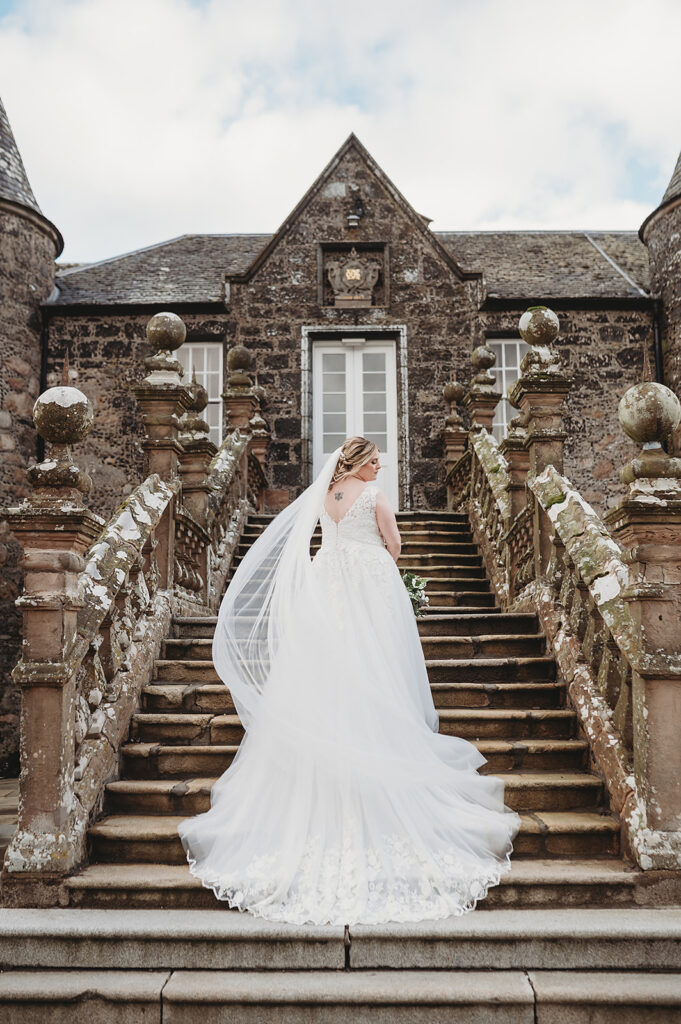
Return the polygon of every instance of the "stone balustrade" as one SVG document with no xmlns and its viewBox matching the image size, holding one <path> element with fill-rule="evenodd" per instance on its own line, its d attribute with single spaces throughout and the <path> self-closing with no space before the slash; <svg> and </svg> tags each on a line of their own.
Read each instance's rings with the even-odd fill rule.
<svg viewBox="0 0 681 1024">
<path fill-rule="evenodd" d="M 106 523 L 82 503 L 92 484 L 71 458 L 71 446 L 86 437 L 93 424 L 93 411 L 84 393 L 69 385 L 66 366 L 61 387 L 50 388 L 35 403 L 34 420 L 49 449 L 45 459 L 27 473 L 34 492 L 19 506 L 1 511 L 24 550 L 25 587 L 17 603 L 23 615 L 23 654 L 13 673 L 22 690 L 19 824 L 6 855 L 3 876 L 3 899 L 17 905 L 50 905 L 62 877 L 84 861 L 87 826 L 99 809 L 105 783 L 116 777 L 119 745 L 127 739 L 130 722 L 174 615 L 204 615 L 216 612 L 248 510 L 262 509 L 266 483 L 264 465 L 270 433 L 259 411 L 265 390 L 253 389 L 245 372 L 250 358 L 243 348 L 238 351 L 226 400 L 234 399 L 236 411 L 228 412 L 230 430 L 218 450 L 208 437 L 209 428 L 202 416 L 208 398 L 198 383 L 182 384 L 182 367 L 173 355 L 187 336 L 183 322 L 172 313 L 153 316 L 146 332 L 154 353 L 145 362 L 147 374 L 134 390 L 142 411 L 147 475 Z"/>
<path fill-rule="evenodd" d="M 624 846 L 644 870 L 681 868 L 681 747 L 677 742 L 681 718 L 681 460 L 669 457 L 662 446 L 681 421 L 681 405 L 670 389 L 649 380 L 630 388 L 620 401 L 619 416 L 624 431 L 644 449 L 624 470 L 621 479 L 630 486 L 627 497 L 601 520 L 563 474 L 563 408 L 571 385 L 552 349 L 559 327 L 556 315 L 544 307 L 534 307 L 521 316 L 520 334 L 531 347 L 521 365 L 521 376 L 509 390 L 508 400 L 520 411 L 499 446 L 489 432 L 493 417 L 493 354 L 484 348 L 474 351 L 475 376 L 464 401 L 472 421 L 466 449 L 453 463 L 448 451 L 446 474 L 449 509 L 467 510 L 495 593 L 504 610 L 536 610 L 596 762 L 606 781 L 612 806 L 622 819 Z"/>
</svg>

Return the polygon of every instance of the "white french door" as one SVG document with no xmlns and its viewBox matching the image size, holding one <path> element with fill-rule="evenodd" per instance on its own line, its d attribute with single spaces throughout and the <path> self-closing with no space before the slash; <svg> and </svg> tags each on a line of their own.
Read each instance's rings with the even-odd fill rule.
<svg viewBox="0 0 681 1024">
<path fill-rule="evenodd" d="M 381 468 L 377 482 L 397 511 L 399 503 L 398 486 L 396 370 L 394 342 L 353 338 L 330 342 L 314 342 L 312 383 L 313 389 L 313 473 L 316 477 L 327 456 L 349 436 L 361 435 L 379 447 Z"/>
</svg>

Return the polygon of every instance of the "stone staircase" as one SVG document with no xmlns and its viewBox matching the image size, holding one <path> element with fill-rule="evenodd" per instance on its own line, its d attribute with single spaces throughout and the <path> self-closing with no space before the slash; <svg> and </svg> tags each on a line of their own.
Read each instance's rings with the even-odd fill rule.
<svg viewBox="0 0 681 1024">
<path fill-rule="evenodd" d="M 479 907 L 630 906 L 654 899 L 651 888 L 642 886 L 641 874 L 620 858 L 618 821 L 609 810 L 602 780 L 590 770 L 588 746 L 579 733 L 575 713 L 565 705 L 565 693 L 533 614 L 503 614 L 497 606 L 464 514 L 416 512 L 397 515 L 403 542 L 400 566 L 428 577 L 429 612 L 418 623 L 442 732 L 470 739 L 488 759 L 483 770 L 505 779 L 507 803 L 522 814 L 522 828 L 515 842 L 513 869 Z M 189 873 L 176 829 L 180 819 L 208 809 L 212 783 L 229 765 L 244 734 L 227 689 L 220 681 L 210 659 L 215 619 L 176 619 L 143 697 L 143 706 L 132 719 L 129 743 L 123 747 L 120 779 L 107 785 L 103 816 L 90 829 L 90 864 L 67 881 L 64 901 L 72 907 L 225 908 Z M 264 515 L 250 515 L 236 556 L 235 565 L 272 518 Z M 321 543 L 319 530 L 312 539 L 312 551 Z"/>
</svg>

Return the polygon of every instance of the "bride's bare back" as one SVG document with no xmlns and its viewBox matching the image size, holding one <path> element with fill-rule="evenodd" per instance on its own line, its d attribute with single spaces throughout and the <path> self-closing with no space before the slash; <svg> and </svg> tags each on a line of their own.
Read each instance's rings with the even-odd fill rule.
<svg viewBox="0 0 681 1024">
<path fill-rule="evenodd" d="M 357 498 L 367 485 L 366 481 L 353 476 L 349 476 L 334 485 L 331 491 L 327 493 L 324 504 L 325 509 L 330 518 L 336 523 L 341 520 Z"/>
</svg>

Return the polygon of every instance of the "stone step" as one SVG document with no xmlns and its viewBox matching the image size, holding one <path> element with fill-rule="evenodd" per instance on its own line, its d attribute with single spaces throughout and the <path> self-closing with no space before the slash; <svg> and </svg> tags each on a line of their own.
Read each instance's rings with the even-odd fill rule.
<svg viewBox="0 0 681 1024">
<path fill-rule="evenodd" d="M 490 582 L 485 578 L 476 578 L 445 575 L 438 575 L 438 570 L 433 570 L 426 573 L 416 572 L 426 580 L 426 592 L 429 596 L 432 592 L 445 593 L 475 595 L 479 594 L 490 595 Z"/>
<path fill-rule="evenodd" d="M 437 580 L 439 589 L 442 582 L 442 589 L 447 589 L 446 581 L 464 582 L 469 585 L 466 589 L 475 590 L 475 582 L 484 584 L 483 589 L 488 589 L 489 585 L 483 566 L 478 564 L 473 565 L 461 564 L 459 560 L 448 556 L 443 556 L 441 562 L 439 555 L 434 561 L 426 563 L 417 563 L 418 556 L 400 556 L 397 564 L 400 571 L 409 571 L 428 579 Z M 237 567 L 242 557 L 235 553 L 232 569 Z M 257 575 L 253 578 L 258 581 Z"/>
<path fill-rule="evenodd" d="M 417 555 L 407 552 L 400 554 L 397 564 L 400 572 L 407 571 L 413 572 L 423 577 L 436 579 L 441 578 L 472 579 L 487 579 L 485 570 L 481 563 L 469 561 L 463 556 L 433 555 L 435 556 Z"/>
<path fill-rule="evenodd" d="M 575 713 L 568 709 L 486 709 L 446 708 L 439 710 L 439 733 L 470 739 L 493 739 L 516 740 L 535 738 L 570 738 L 575 730 Z M 243 737 L 243 727 L 237 714 L 183 713 L 176 712 L 152 713 L 142 712 L 132 716 L 130 734 L 131 740 L 146 743 L 177 744 L 181 745 L 238 744 Z"/>
<path fill-rule="evenodd" d="M 477 906 L 478 910 L 490 911 L 500 907 L 510 909 L 590 907 L 656 906 L 660 901 L 660 890 L 669 882 L 668 878 L 658 879 L 659 873 L 643 873 L 618 858 L 596 859 L 570 859 L 514 858 L 511 869 Z M 65 881 L 64 900 L 72 907 L 130 908 L 211 909 L 229 910 L 228 904 L 217 900 L 212 892 L 191 874 L 187 864 L 169 865 L 131 862 L 116 864 L 91 864 Z"/>
<path fill-rule="evenodd" d="M 487 612 L 471 612 L 464 613 L 462 609 L 438 614 L 431 610 L 429 615 L 418 620 L 419 633 L 422 637 L 441 636 L 476 636 L 496 634 L 515 635 L 538 634 L 538 619 L 534 613 L 503 613 L 499 610 L 491 610 Z"/>
<path fill-rule="evenodd" d="M 426 590 L 430 603 L 430 610 L 435 611 L 440 605 L 445 613 L 455 609 L 456 614 L 501 614 L 500 608 L 494 606 L 495 598 L 491 592 L 469 591 L 456 592 L 445 589 L 434 589 L 441 581 L 431 581 Z M 177 616 L 173 619 L 172 630 L 172 637 L 186 639 L 201 638 L 212 639 L 218 616 L 191 617 Z"/>
<path fill-rule="evenodd" d="M 357 1024 L 441 1024 L 488 1024 L 492 1019 L 510 1024 L 552 1021 L 617 1024 L 635 1021 L 648 1024 L 678 1024 L 681 1020 L 681 973 L 580 971 L 475 971 L 437 970 L 374 972 L 187 970 L 181 968 L 173 971 L 105 970 L 8 971 L 0 979 L 0 1005 L 14 1024 L 34 1024 L 41 1010 L 50 1021 L 118 1022 L 165 1021 L 171 1024 L 201 1020 L 203 1024 L 223 1024 L 226 1020 L 267 1024 L 299 1024 L 301 1020 L 330 1024 L 351 1020 Z"/>
<path fill-rule="evenodd" d="M 555 708 L 562 705 L 564 697 L 564 686 L 555 682 L 503 683 L 471 683 L 433 683 L 431 688 L 436 708 L 524 708 L 528 709 Z M 152 713 L 167 713 L 232 714 L 236 711 L 229 689 L 221 683 L 192 684 L 155 682 L 145 687 L 142 692 L 145 711 Z"/>
<path fill-rule="evenodd" d="M 440 606 L 463 613 L 468 611 L 472 612 L 480 610 L 491 613 L 499 613 L 501 608 L 495 607 L 495 595 L 489 591 L 466 591 L 442 590 L 437 587 L 441 581 L 430 581 L 426 588 L 426 593 L 429 598 L 430 606 L 434 608 Z"/>
<path fill-rule="evenodd" d="M 426 658 L 426 665 L 431 683 L 473 681 L 478 682 L 549 681 L 555 677 L 555 664 L 553 658 L 548 656 L 483 657 L 481 651 L 472 658 L 465 656 L 466 646 L 462 643 L 458 649 L 459 657 Z M 218 683 L 220 679 L 211 661 L 159 659 L 154 663 L 153 682 L 175 682 L 187 684 Z M 492 642 L 499 640 L 493 636 Z"/>
<path fill-rule="evenodd" d="M 153 778 L 182 778 L 220 775 L 230 766 L 239 744 L 185 745 L 151 743 L 127 743 L 122 746 L 122 777 L 138 779 Z M 519 741 L 495 739 L 472 740 L 486 759 L 486 764 L 480 768 L 481 774 L 516 771 L 531 772 L 570 772 L 582 770 L 585 766 L 588 749 L 587 743 L 580 739 L 530 739 Z"/>
<path fill-rule="evenodd" d="M 450 635 L 422 636 L 422 646 L 426 660 L 452 659 L 457 660 L 472 659 L 509 658 L 540 656 L 544 654 L 546 644 L 544 636 L 540 634 L 516 636 L 501 633 L 497 635 Z"/>
<path fill-rule="evenodd" d="M 457 708 L 489 708 L 526 709 L 557 708 L 564 704 L 564 685 L 556 682 L 532 682 L 523 683 L 476 683 L 472 682 L 454 683 L 431 683 L 431 690 L 436 709 Z"/>
<path fill-rule="evenodd" d="M 244 913 L 229 913 L 222 910 L 140 910 L 133 913 L 119 907 L 104 912 L 96 909 L 0 909 L 0 960 L 5 970 L 70 968 L 101 970 L 129 969 L 152 970 L 181 968 L 226 971 L 325 970 L 329 978 L 349 970 L 462 970 L 552 970 L 559 963 L 562 971 L 671 971 L 681 971 L 681 910 L 669 908 L 561 908 L 559 904 L 543 909 L 491 909 L 485 912 L 409 924 L 327 926 L 273 924 Z M 571 864 L 555 862 L 556 871 Z"/>
<path fill-rule="evenodd" d="M 533 657 L 519 657 L 459 658 L 427 659 L 426 664 L 430 683 L 440 683 L 471 682 L 480 683 L 527 682 L 533 681 L 545 682 L 554 680 L 556 673 L 555 662 L 551 656 L 544 655 Z"/>
<path fill-rule="evenodd" d="M 129 815 L 178 815 L 189 816 L 206 811 L 210 806 L 210 791 L 216 781 L 216 777 L 180 779 L 127 779 L 114 781 L 107 784 L 105 793 L 106 813 Z M 511 773 L 498 773 L 505 785 L 505 803 L 517 811 L 559 811 L 592 809 L 601 805 L 603 797 L 603 782 L 598 776 L 581 773 Z"/>
<path fill-rule="evenodd" d="M 619 821 L 608 813 L 539 811 L 521 815 L 521 827 L 514 843 L 514 854 L 519 857 L 581 857 L 616 856 L 619 851 Z M 111 815 L 102 818 L 87 831 L 93 858 L 100 862 L 183 863 L 186 859 L 176 828 L 184 816 Z"/>
<path fill-rule="evenodd" d="M 531 615 L 477 614 L 461 615 L 445 613 L 420 617 L 417 623 L 427 657 L 452 656 L 470 657 L 500 654 L 507 654 L 511 657 L 518 653 L 529 654 L 542 653 L 545 645 L 543 635 L 537 632 L 537 618 Z M 164 639 L 161 648 L 161 660 L 211 661 L 213 638 L 180 638 Z M 453 646 L 450 653 L 450 641 Z"/>
</svg>

